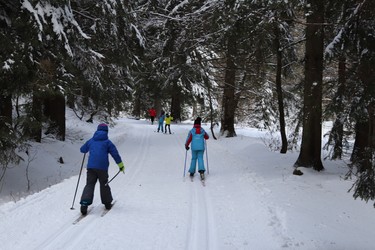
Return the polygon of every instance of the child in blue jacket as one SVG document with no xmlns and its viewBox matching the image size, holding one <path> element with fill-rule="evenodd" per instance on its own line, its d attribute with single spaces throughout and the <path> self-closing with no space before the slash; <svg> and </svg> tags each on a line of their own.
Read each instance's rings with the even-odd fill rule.
<svg viewBox="0 0 375 250">
<path fill-rule="evenodd" d="M 158 127 L 157 132 L 161 131 L 160 130 L 160 128 L 162 132 L 164 132 L 163 123 L 164 125 L 165 116 L 165 112 L 163 111 L 161 111 L 161 115 L 159 117 L 158 123 Z"/>
<path fill-rule="evenodd" d="M 110 187 L 106 184 L 108 181 L 108 170 L 109 164 L 108 153 L 112 156 L 116 163 L 119 167 L 120 171 L 124 171 L 125 168 L 121 158 L 116 147 L 108 138 L 108 125 L 103 123 L 98 125 L 97 129 L 92 138 L 85 143 L 80 149 L 81 153 L 89 153 L 87 168 L 87 181 L 82 194 L 80 203 L 81 205 L 81 213 L 86 216 L 88 206 L 92 204 L 94 195 L 94 191 L 97 180 L 99 179 L 101 200 L 107 210 L 111 209 L 113 200 Z"/>
<path fill-rule="evenodd" d="M 196 163 L 198 160 L 198 171 L 200 174 L 201 179 L 204 180 L 204 174 L 205 170 L 203 156 L 205 148 L 205 145 L 204 140 L 210 139 L 208 135 L 202 127 L 201 129 L 201 118 L 199 117 L 198 116 L 194 122 L 194 126 L 189 132 L 186 140 L 185 145 L 186 150 L 189 150 L 189 145 L 191 142 L 192 156 L 191 163 L 189 171 L 191 177 L 193 177 L 195 173 L 196 169 Z"/>
</svg>

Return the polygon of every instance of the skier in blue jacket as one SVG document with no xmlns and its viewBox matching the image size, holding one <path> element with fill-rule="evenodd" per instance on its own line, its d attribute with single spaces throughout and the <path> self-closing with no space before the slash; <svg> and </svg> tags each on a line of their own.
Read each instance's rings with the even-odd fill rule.
<svg viewBox="0 0 375 250">
<path fill-rule="evenodd" d="M 124 171 L 125 169 L 124 165 L 116 147 L 108 138 L 108 125 L 103 123 L 98 125 L 97 129 L 92 138 L 85 143 L 80 149 L 81 153 L 89 153 L 89 156 L 87 166 L 87 181 L 82 194 L 80 203 L 81 205 L 81 213 L 86 216 L 88 206 L 92 204 L 93 200 L 95 187 L 97 181 L 99 179 L 101 200 L 107 210 L 111 209 L 113 200 L 110 187 L 106 184 L 108 181 L 108 170 L 109 164 L 108 153 L 112 156 L 116 163 L 119 167 L 120 171 Z"/>
<path fill-rule="evenodd" d="M 163 126 L 165 118 L 165 113 L 162 109 L 160 116 L 159 115 L 158 126 L 157 132 L 161 131 L 160 130 L 160 128 L 163 133 L 164 131 Z"/>
<path fill-rule="evenodd" d="M 189 171 L 190 175 L 190 177 L 193 177 L 195 173 L 196 169 L 196 163 L 198 160 L 198 171 L 200 174 L 201 179 L 204 180 L 204 174 L 205 170 L 203 156 L 205 148 L 205 145 L 204 140 L 210 139 L 208 135 L 202 127 L 201 129 L 201 118 L 197 117 L 194 122 L 194 126 L 189 132 L 186 140 L 185 145 L 186 150 L 190 150 L 189 145 L 191 142 L 192 156 L 191 163 Z"/>
</svg>

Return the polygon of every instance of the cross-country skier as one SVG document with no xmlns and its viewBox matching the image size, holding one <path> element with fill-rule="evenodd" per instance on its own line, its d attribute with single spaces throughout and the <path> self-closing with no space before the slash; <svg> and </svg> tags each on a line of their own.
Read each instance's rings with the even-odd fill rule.
<svg viewBox="0 0 375 250">
<path fill-rule="evenodd" d="M 110 187 L 106 184 L 108 181 L 108 172 L 109 162 L 108 153 L 112 156 L 121 171 L 126 170 L 116 147 L 108 138 L 108 125 L 103 123 L 98 125 L 97 129 L 92 138 L 85 143 L 80 149 L 81 153 L 89 153 L 89 156 L 87 166 L 87 181 L 82 194 L 80 203 L 81 205 L 81 213 L 86 216 L 88 206 L 92 204 L 94 195 L 94 191 L 97 180 L 99 180 L 101 201 L 105 206 L 106 209 L 111 209 L 113 200 Z"/>
<path fill-rule="evenodd" d="M 189 150 L 189 146 L 191 142 L 192 156 L 191 163 L 189 171 L 191 177 L 193 177 L 196 171 L 196 163 L 198 160 L 198 171 L 200 174 L 201 179 L 204 180 L 204 174 L 205 170 L 203 156 L 205 148 L 205 145 L 204 140 L 210 139 L 208 135 L 202 127 L 201 129 L 201 118 L 197 117 L 194 122 L 194 126 L 189 132 L 186 140 L 185 145 L 186 150 Z"/>
<path fill-rule="evenodd" d="M 149 109 L 149 114 L 151 121 L 151 123 L 152 125 L 156 116 L 156 110 L 152 107 L 153 108 Z"/>
<path fill-rule="evenodd" d="M 165 118 L 165 133 L 167 133 L 167 126 L 169 130 L 169 134 L 171 134 L 171 131 L 170 126 L 171 122 L 173 119 L 172 115 L 167 114 Z"/>
<path fill-rule="evenodd" d="M 163 127 L 165 117 L 165 113 L 162 109 L 160 116 L 159 115 L 158 126 L 157 132 L 161 131 L 160 130 L 160 128 L 162 132 L 164 132 L 164 128 Z"/>
</svg>

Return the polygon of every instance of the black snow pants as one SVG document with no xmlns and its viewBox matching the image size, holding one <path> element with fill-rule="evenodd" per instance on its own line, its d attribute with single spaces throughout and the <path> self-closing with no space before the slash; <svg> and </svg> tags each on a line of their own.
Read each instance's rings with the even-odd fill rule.
<svg viewBox="0 0 375 250">
<path fill-rule="evenodd" d="M 165 133 L 167 133 L 167 126 L 169 130 L 169 134 L 171 134 L 170 124 L 165 124 Z"/>
<path fill-rule="evenodd" d="M 95 186 L 98 179 L 100 184 L 100 189 L 101 201 L 103 204 L 107 204 L 112 202 L 113 199 L 109 185 L 105 185 L 108 181 L 108 173 L 106 170 L 92 169 L 88 169 L 87 172 L 87 178 L 86 185 L 83 191 L 80 203 L 82 205 L 91 205 L 93 201 Z"/>
</svg>

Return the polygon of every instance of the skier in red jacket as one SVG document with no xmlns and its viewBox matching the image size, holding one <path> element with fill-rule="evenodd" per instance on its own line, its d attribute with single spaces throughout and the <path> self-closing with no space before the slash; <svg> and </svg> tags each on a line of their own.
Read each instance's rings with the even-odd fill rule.
<svg viewBox="0 0 375 250">
<path fill-rule="evenodd" d="M 152 125 L 156 116 L 156 110 L 152 107 L 153 108 L 149 109 L 149 115 L 150 117 Z"/>
</svg>

